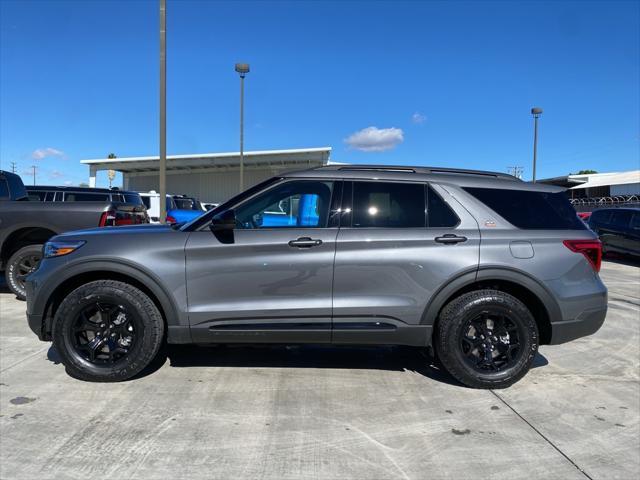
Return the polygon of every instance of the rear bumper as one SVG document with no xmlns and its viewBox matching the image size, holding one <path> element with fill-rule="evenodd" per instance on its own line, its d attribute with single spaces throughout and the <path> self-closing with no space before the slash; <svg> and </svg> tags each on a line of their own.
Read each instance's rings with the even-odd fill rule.
<svg viewBox="0 0 640 480">
<path fill-rule="evenodd" d="M 598 331 L 603 324 L 607 313 L 607 305 L 606 301 L 602 307 L 591 308 L 583 311 L 578 317 L 572 320 L 551 323 L 552 333 L 550 344 L 561 344 L 579 338 L 591 335 Z"/>
</svg>

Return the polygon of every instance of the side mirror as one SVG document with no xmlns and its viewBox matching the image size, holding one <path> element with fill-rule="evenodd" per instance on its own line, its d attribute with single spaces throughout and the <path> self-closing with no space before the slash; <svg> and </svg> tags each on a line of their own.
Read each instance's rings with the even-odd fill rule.
<svg viewBox="0 0 640 480">
<path fill-rule="evenodd" d="M 230 209 L 215 215 L 212 219 L 209 227 L 212 232 L 221 243 L 228 244 L 234 243 L 234 229 L 236 225 L 236 219 L 234 210 Z"/>
<path fill-rule="evenodd" d="M 210 224 L 210 228 L 212 232 L 217 232 L 222 231 L 233 230 L 236 225 L 236 220 L 235 213 L 233 209 L 229 209 L 219 213 L 214 216 Z"/>
</svg>

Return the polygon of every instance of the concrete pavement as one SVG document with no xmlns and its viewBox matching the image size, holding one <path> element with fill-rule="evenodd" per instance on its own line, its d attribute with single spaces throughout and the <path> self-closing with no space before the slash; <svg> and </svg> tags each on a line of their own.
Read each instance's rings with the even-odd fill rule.
<svg viewBox="0 0 640 480">
<path fill-rule="evenodd" d="M 141 479 L 191 478 L 338 479 L 463 479 L 467 478 L 622 479 L 637 478 L 640 473 L 640 272 L 639 266 L 605 261 L 601 274 L 610 291 L 610 310 L 604 326 L 596 335 L 563 345 L 542 347 L 534 368 L 522 381 L 507 390 L 481 391 L 464 388 L 426 362 L 418 351 L 406 348 L 268 347 L 171 348 L 167 361 L 145 377 L 118 384 L 84 383 L 67 376 L 50 344 L 39 342 L 26 325 L 24 305 L 8 293 L 0 293 L 0 478 L 5 479 L 80 479 L 101 477 Z"/>
</svg>

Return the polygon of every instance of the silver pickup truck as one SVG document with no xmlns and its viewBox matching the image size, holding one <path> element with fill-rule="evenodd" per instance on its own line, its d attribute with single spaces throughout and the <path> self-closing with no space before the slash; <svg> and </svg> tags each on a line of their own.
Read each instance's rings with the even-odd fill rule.
<svg viewBox="0 0 640 480">
<path fill-rule="evenodd" d="M 25 299 L 24 278 L 36 267 L 42 256 L 42 246 L 50 237 L 64 232 L 91 228 L 148 223 L 149 219 L 145 208 L 141 201 L 136 203 L 109 201 L 64 201 L 46 202 L 30 200 L 28 193 L 19 175 L 0 170 L 0 271 L 4 271 L 8 288 L 20 299 Z"/>
</svg>

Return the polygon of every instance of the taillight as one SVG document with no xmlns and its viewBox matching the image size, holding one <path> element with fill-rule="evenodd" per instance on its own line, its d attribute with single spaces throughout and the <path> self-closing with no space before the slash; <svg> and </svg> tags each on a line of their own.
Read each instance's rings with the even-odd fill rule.
<svg viewBox="0 0 640 480">
<path fill-rule="evenodd" d="M 100 218 L 99 225 L 99 227 L 111 226 L 115 226 L 116 224 L 116 212 L 112 210 L 108 210 L 108 211 L 103 212 Z"/>
<path fill-rule="evenodd" d="M 177 221 L 173 216 L 167 214 L 165 222 L 170 224 L 174 224 L 178 222 Z"/>
<path fill-rule="evenodd" d="M 602 245 L 600 241 L 596 239 L 597 240 L 564 240 L 563 242 L 565 246 L 574 252 L 583 254 L 596 272 L 599 272 L 601 267 L 602 253 Z"/>
</svg>

